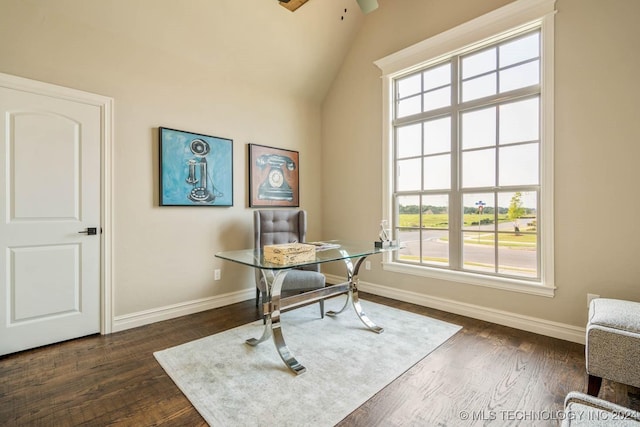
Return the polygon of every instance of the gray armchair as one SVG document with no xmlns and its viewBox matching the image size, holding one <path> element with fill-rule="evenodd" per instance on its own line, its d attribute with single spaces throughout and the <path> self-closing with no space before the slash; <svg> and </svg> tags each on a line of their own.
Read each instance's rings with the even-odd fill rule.
<svg viewBox="0 0 640 427">
<path fill-rule="evenodd" d="M 640 388 L 640 303 L 636 302 L 614 299 L 598 298 L 591 301 L 588 322 L 586 330 L 586 370 L 588 374 L 588 394 L 594 396 L 598 395 L 603 378 Z"/>
<path fill-rule="evenodd" d="M 565 399 L 562 427 L 606 427 L 611 426 L 640 427 L 640 413 L 627 408 L 589 395 L 574 391 L 569 393 Z"/>
<path fill-rule="evenodd" d="M 298 242 L 303 244 L 306 240 L 307 215 L 305 210 L 279 210 L 254 210 L 254 232 L 255 248 L 262 249 L 265 245 Z M 325 287 L 325 276 L 319 272 L 319 265 L 313 265 L 290 271 L 286 276 L 282 288 L 282 293 L 298 293 Z M 260 295 L 265 302 L 267 294 L 267 287 L 263 276 L 260 270 L 256 269 L 256 306 L 259 305 Z M 319 301 L 321 317 L 324 317 L 324 300 Z"/>
</svg>

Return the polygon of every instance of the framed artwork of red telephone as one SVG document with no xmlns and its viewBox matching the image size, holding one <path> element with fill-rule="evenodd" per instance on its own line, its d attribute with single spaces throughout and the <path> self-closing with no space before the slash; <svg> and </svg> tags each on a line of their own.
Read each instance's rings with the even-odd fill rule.
<svg viewBox="0 0 640 427">
<path fill-rule="evenodd" d="M 299 152 L 254 144 L 248 144 L 249 172 L 249 207 L 299 207 Z"/>
</svg>

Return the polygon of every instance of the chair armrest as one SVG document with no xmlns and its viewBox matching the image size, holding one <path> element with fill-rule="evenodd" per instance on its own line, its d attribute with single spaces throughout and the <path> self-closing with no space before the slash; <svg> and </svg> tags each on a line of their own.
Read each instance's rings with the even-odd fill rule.
<svg viewBox="0 0 640 427">
<path fill-rule="evenodd" d="M 618 420 L 628 422 L 623 425 L 635 425 L 636 421 L 640 427 L 640 413 L 625 407 L 579 392 L 573 391 L 566 396 L 564 405 L 565 411 L 565 417 L 563 426 L 580 425 L 601 425 Z"/>
<path fill-rule="evenodd" d="M 296 268 L 297 270 L 308 271 L 316 272 L 320 272 L 320 266 L 317 264 L 313 264 L 315 265 L 309 265 Z"/>
</svg>

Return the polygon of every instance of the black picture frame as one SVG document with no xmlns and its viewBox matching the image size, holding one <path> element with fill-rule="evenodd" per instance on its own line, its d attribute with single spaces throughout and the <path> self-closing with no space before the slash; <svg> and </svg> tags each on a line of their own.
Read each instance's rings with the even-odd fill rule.
<svg viewBox="0 0 640 427">
<path fill-rule="evenodd" d="M 163 127 L 159 127 L 159 134 L 159 202 L 160 206 L 233 206 L 233 140 Z"/>
<path fill-rule="evenodd" d="M 299 152 L 290 150 L 249 143 L 248 147 L 249 173 L 249 207 L 299 207 Z"/>
</svg>

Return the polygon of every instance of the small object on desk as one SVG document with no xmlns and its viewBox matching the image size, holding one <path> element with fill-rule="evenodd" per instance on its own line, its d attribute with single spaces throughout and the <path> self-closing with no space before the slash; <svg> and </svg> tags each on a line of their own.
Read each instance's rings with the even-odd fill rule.
<svg viewBox="0 0 640 427">
<path fill-rule="evenodd" d="M 313 245 L 316 247 L 316 251 L 320 251 L 330 249 L 335 249 L 340 248 L 340 244 L 328 242 L 317 241 L 315 242 L 307 242 L 307 244 Z"/>
<path fill-rule="evenodd" d="M 388 227 L 387 226 L 387 222 L 386 220 L 382 220 L 380 224 L 380 230 L 379 237 L 382 242 L 390 240 Z"/>
<path fill-rule="evenodd" d="M 396 246 L 396 242 L 391 240 L 386 240 L 388 241 L 375 241 L 374 243 L 374 247 L 383 249 L 390 248 Z"/>
<path fill-rule="evenodd" d="M 395 246 L 395 242 L 390 239 L 390 232 L 387 227 L 387 220 L 382 220 L 380 224 L 379 240 L 374 242 L 374 246 L 377 248 L 387 248 Z"/>
<path fill-rule="evenodd" d="M 298 243 L 286 243 L 288 244 L 265 245 L 263 248 L 264 260 L 271 263 L 281 265 L 311 261 L 314 261 L 316 257 L 315 253 L 316 249 L 314 245 Z"/>
</svg>

